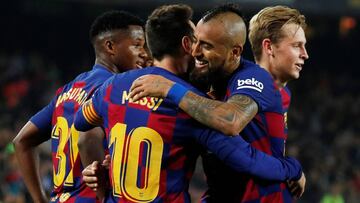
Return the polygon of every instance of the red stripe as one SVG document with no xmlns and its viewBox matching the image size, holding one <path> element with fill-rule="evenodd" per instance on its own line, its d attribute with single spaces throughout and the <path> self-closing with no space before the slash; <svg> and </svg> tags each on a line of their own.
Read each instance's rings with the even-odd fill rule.
<svg viewBox="0 0 360 203">
<path fill-rule="evenodd" d="M 79 82 L 75 82 L 72 87 L 75 88 L 82 88 L 86 86 L 86 82 L 84 81 L 77 81 Z"/>
<path fill-rule="evenodd" d="M 252 179 L 248 181 L 246 186 L 246 190 L 244 194 L 241 202 L 247 201 L 254 200 L 258 199 L 260 196 L 258 189 L 256 185 Z M 239 183 L 242 184 L 244 183 Z"/>
<path fill-rule="evenodd" d="M 282 88 L 280 92 L 281 94 L 282 100 L 282 104 L 284 109 L 288 109 L 290 104 L 291 98 L 287 91 L 286 92 L 285 88 Z"/>
<path fill-rule="evenodd" d="M 268 131 L 270 135 L 270 136 L 279 138 L 286 139 L 287 137 L 287 135 L 285 133 L 285 125 L 284 116 L 281 114 L 272 112 L 269 112 L 265 113 L 265 118 L 267 123 Z"/>
<path fill-rule="evenodd" d="M 187 161 L 188 160 L 186 156 L 186 152 L 184 152 L 184 147 L 181 146 L 171 145 L 169 156 L 170 157 L 172 157 L 172 160 L 167 162 L 169 163 L 167 168 L 171 170 L 182 170 L 184 169 L 185 161 Z"/>
<path fill-rule="evenodd" d="M 162 115 L 155 113 L 151 112 L 148 119 L 148 123 L 147 126 L 152 129 L 153 129 L 159 133 L 162 137 L 164 141 L 164 143 L 171 143 L 173 138 L 173 132 L 175 128 L 176 122 L 176 117 L 166 115 Z"/>
<path fill-rule="evenodd" d="M 269 137 L 263 137 L 258 140 L 252 142 L 251 145 L 257 149 L 258 149 L 270 155 L 272 155 L 271 146 L 270 142 L 268 138 Z"/>
<path fill-rule="evenodd" d="M 273 193 L 263 197 L 261 197 L 260 202 L 263 203 L 275 203 L 273 202 L 280 203 L 284 203 L 283 197 L 281 192 L 277 192 Z"/>
</svg>

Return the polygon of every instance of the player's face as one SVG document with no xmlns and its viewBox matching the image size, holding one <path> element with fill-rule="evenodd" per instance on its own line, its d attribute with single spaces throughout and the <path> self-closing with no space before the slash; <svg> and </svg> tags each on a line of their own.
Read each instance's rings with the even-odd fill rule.
<svg viewBox="0 0 360 203">
<path fill-rule="evenodd" d="M 286 36 L 281 39 L 278 43 L 273 45 L 273 56 L 270 61 L 273 71 L 272 75 L 273 73 L 281 82 L 285 83 L 290 80 L 299 78 L 300 72 L 303 66 L 306 59 L 308 59 L 308 55 L 305 47 L 306 39 L 304 31 L 299 25 L 293 24 L 288 24 L 283 27 L 282 30 Z"/>
<path fill-rule="evenodd" d="M 227 65 L 231 50 L 227 45 L 227 41 L 223 26 L 216 21 L 211 20 L 207 22 L 200 21 L 197 25 L 195 31 L 195 36 L 196 40 L 192 48 L 192 54 L 195 59 L 195 70 L 192 72 L 198 76 L 201 75 L 205 75 L 214 73 L 218 73 L 219 71 L 226 70 Z"/>
<path fill-rule="evenodd" d="M 144 48 L 145 40 L 143 28 L 140 26 L 133 25 L 129 27 L 128 31 L 124 32 L 119 32 L 115 38 L 115 45 L 114 43 L 116 53 L 114 57 L 115 63 L 120 70 L 124 71 L 137 68 L 145 67 L 145 61 L 147 54 Z"/>
</svg>

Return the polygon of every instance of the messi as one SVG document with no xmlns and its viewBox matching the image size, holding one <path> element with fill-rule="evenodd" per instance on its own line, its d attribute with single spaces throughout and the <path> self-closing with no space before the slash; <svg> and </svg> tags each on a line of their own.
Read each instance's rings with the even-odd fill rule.
<svg viewBox="0 0 360 203">
<path fill-rule="evenodd" d="M 129 93 L 127 91 L 123 91 L 122 100 L 122 104 L 125 104 L 128 100 L 128 102 L 133 104 L 137 104 L 141 106 L 143 106 L 154 111 L 156 111 L 160 105 L 163 101 L 164 100 L 160 98 L 150 97 L 146 97 L 142 98 L 139 100 L 135 102 L 131 99 L 129 97 Z"/>
</svg>

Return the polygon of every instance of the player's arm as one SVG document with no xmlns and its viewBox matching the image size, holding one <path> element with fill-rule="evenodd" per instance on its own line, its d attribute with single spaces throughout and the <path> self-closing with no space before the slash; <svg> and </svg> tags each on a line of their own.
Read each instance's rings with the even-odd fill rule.
<svg viewBox="0 0 360 203">
<path fill-rule="evenodd" d="M 80 131 L 80 135 L 78 143 L 79 151 L 82 162 L 85 168 L 82 173 L 84 182 L 91 188 L 95 191 L 99 199 L 103 199 L 105 197 L 108 186 L 108 181 L 105 177 L 107 172 L 99 163 L 101 163 L 105 156 L 104 153 L 103 141 L 104 137 L 104 131 L 99 127 L 95 127 L 101 125 L 102 119 L 98 112 L 100 111 L 95 109 L 96 107 L 99 95 L 95 93 L 94 97 L 86 102 L 84 104 L 81 109 L 79 109 L 75 116 L 74 125 L 77 130 Z M 96 185 L 96 188 L 91 186 Z"/>
<path fill-rule="evenodd" d="M 105 133 L 101 127 L 97 127 L 85 132 L 80 132 L 78 143 L 79 152 L 81 159 L 82 164 L 83 166 L 87 166 L 93 162 L 93 161 L 97 161 L 101 162 L 104 158 L 105 156 L 103 142 L 105 137 Z"/>
<path fill-rule="evenodd" d="M 44 108 L 34 116 L 27 122 L 14 139 L 13 142 L 15 149 L 15 154 L 20 165 L 21 165 L 20 169 L 25 183 L 28 189 L 31 196 L 35 202 L 43 203 L 48 202 L 48 198 L 42 185 L 39 170 L 39 159 L 36 147 L 42 143 L 50 138 L 51 123 L 51 118 L 53 106 L 52 107 L 53 103 L 50 104 Z"/>
<path fill-rule="evenodd" d="M 82 173 L 84 182 L 86 183 L 86 185 L 99 194 L 96 195 L 101 199 L 105 196 L 106 191 L 101 191 L 102 186 L 98 188 L 98 178 L 100 179 L 107 180 L 108 164 L 105 166 L 100 164 L 101 162 L 106 161 L 105 156 L 105 151 L 103 143 L 105 137 L 105 133 L 101 127 L 97 127 L 85 132 L 80 132 L 78 143 L 80 157 L 81 157 L 82 166 L 86 166 Z M 107 181 L 103 181 L 106 188 L 109 183 Z"/>
<path fill-rule="evenodd" d="M 245 95 L 235 95 L 231 97 L 225 102 L 213 100 L 199 95 L 191 91 L 179 84 L 158 75 L 146 75 L 140 77 L 132 83 L 130 96 L 135 101 L 143 97 L 151 96 L 156 97 L 168 98 L 177 103 L 182 110 L 201 123 L 207 126 L 220 131 L 227 135 L 238 135 L 243 129 L 252 119 L 256 114 L 258 110 L 257 102 Z"/>
<path fill-rule="evenodd" d="M 209 99 L 205 97 L 198 95 L 191 91 L 187 91 L 180 101 L 179 106 L 182 110 L 201 123 L 207 126 L 215 129 L 220 131 L 226 135 L 238 135 L 245 127 L 254 117 L 258 111 L 258 107 L 256 103 L 249 97 L 245 95 L 235 95 L 231 97 L 225 102 Z"/>
<path fill-rule="evenodd" d="M 302 169 L 300 164 L 296 159 L 289 157 L 276 158 L 254 148 L 240 136 L 232 137 L 228 137 L 216 131 L 207 129 L 203 129 L 195 133 L 195 139 L 226 164 L 230 167 L 239 172 L 248 173 L 263 179 L 276 181 L 299 180 L 302 176 Z"/>
</svg>

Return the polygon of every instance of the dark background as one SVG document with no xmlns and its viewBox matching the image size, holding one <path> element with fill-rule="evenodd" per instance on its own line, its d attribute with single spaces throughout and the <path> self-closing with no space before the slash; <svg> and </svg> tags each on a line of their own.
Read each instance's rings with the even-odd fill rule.
<svg viewBox="0 0 360 203">
<path fill-rule="evenodd" d="M 306 62 L 299 80 L 289 82 L 293 97 L 288 117 L 289 137 L 287 144 L 287 153 L 298 158 L 302 162 L 307 178 L 307 186 L 305 194 L 299 202 L 320 202 L 322 198 L 341 196 L 348 202 L 359 202 L 360 184 L 360 100 L 358 76 L 359 72 L 359 36 L 360 0 L 248 0 L 233 1 L 242 6 L 246 19 L 250 20 L 253 15 L 265 6 L 274 5 L 286 5 L 298 9 L 306 16 L 308 25 L 307 34 L 307 48 L 310 58 Z M 57 87 L 71 80 L 80 72 L 90 69 L 94 61 L 94 54 L 88 39 L 88 30 L 95 17 L 105 11 L 115 9 L 127 10 L 145 19 L 153 9 L 162 4 L 179 3 L 187 3 L 194 8 L 194 23 L 208 9 L 224 1 L 176 1 L 154 0 L 150 1 L 140 0 L 123 1 L 119 0 L 48 0 L 26 1 L 14 0 L 3 2 L 0 7 L 0 160 L 0 202 L 30 202 L 17 170 L 19 166 L 14 159 L 12 147 L 8 143 L 33 114 L 49 102 Z M 39 150 L 42 158 L 41 169 L 44 185 L 51 191 L 51 170 L 50 147 L 47 142 Z M 195 201 L 206 187 L 201 169 L 198 169 L 194 177 L 191 191 Z M 247 42 L 245 49 L 244 58 L 252 59 L 251 48 Z"/>
</svg>

